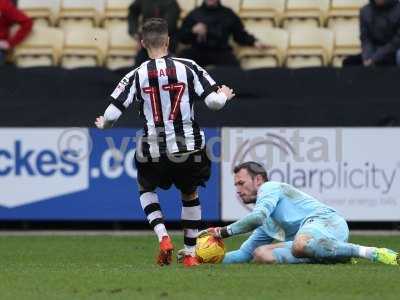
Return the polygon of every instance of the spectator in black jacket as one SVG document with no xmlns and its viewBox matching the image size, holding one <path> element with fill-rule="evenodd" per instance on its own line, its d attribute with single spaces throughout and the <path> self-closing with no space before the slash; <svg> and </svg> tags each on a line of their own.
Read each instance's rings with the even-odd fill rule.
<svg viewBox="0 0 400 300">
<path fill-rule="evenodd" d="M 128 21 L 128 33 L 140 43 L 141 38 L 140 37 L 141 26 L 147 19 L 155 17 L 158 18 L 162 18 L 166 20 L 168 24 L 170 37 L 170 52 L 174 53 L 176 49 L 177 41 L 178 22 L 180 14 L 180 8 L 176 0 L 136 0 L 129 6 Z M 140 66 L 141 64 L 149 59 L 147 51 L 142 47 L 137 54 L 135 60 L 136 66 Z"/>
<path fill-rule="evenodd" d="M 201 65 L 228 65 L 239 66 L 239 62 L 235 56 L 229 43 L 229 40 L 232 34 L 234 40 L 241 45 L 252 46 L 259 48 L 265 48 L 266 46 L 257 40 L 245 30 L 240 18 L 230 9 L 222 5 L 219 0 L 204 0 L 203 4 L 199 7 L 190 12 L 184 20 L 180 30 L 180 41 L 185 44 L 190 44 L 191 47 L 183 50 L 180 56 L 195 60 Z"/>
<path fill-rule="evenodd" d="M 344 66 L 358 65 L 371 66 L 389 66 L 400 65 L 400 2 L 397 0 L 370 0 L 370 3 L 363 7 L 360 12 L 360 24 L 362 52 L 360 55 L 352 56 L 345 59 L 343 63 Z"/>
</svg>

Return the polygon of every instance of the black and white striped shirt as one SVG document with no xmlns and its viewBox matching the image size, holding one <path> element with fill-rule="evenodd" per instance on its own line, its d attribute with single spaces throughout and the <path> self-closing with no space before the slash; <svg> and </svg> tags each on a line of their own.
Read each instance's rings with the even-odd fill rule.
<svg viewBox="0 0 400 300">
<path fill-rule="evenodd" d="M 204 133 L 194 120 L 194 100 L 203 99 L 218 89 L 216 83 L 204 69 L 191 60 L 166 56 L 162 58 L 149 60 L 136 69 L 128 73 L 120 82 L 112 94 L 112 104 L 122 112 L 132 104 L 138 109 L 139 113 L 144 119 L 144 131 L 143 138 L 139 145 L 144 156 L 154 158 L 164 154 L 185 152 L 203 149 L 205 145 Z"/>
</svg>

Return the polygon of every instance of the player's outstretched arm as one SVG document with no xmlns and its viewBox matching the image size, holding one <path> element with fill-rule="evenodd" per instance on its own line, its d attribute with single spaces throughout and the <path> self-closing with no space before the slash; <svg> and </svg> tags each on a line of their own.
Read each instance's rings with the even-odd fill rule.
<svg viewBox="0 0 400 300">
<path fill-rule="evenodd" d="M 110 104 L 106 110 L 104 114 L 104 116 L 100 116 L 96 118 L 95 123 L 96 127 L 100 129 L 107 129 L 112 127 L 114 123 L 118 120 L 121 115 L 121 111 L 112 104 Z"/>
<path fill-rule="evenodd" d="M 217 91 L 211 93 L 205 98 L 205 102 L 208 107 L 213 110 L 218 110 L 222 108 L 223 108 L 227 101 L 231 100 L 235 95 L 232 89 L 224 85 L 220 86 Z"/>
<path fill-rule="evenodd" d="M 217 238 L 226 238 L 231 236 L 249 232 L 252 231 L 263 224 L 267 216 L 265 212 L 261 210 L 257 210 L 250 213 L 246 216 L 230 225 L 223 227 L 219 227 L 209 228 L 200 232 L 199 235 L 200 236 L 204 234 L 210 234 Z"/>
</svg>

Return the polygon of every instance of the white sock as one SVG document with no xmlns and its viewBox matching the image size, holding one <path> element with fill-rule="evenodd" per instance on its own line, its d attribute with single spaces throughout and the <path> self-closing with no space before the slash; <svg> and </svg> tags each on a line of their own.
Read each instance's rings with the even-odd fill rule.
<svg viewBox="0 0 400 300">
<path fill-rule="evenodd" d="M 194 256 L 195 252 L 196 239 L 198 234 L 198 228 L 200 224 L 201 218 L 201 206 L 198 198 L 191 201 L 183 201 L 182 211 L 181 216 L 184 232 L 184 248 L 186 254 Z"/>
<path fill-rule="evenodd" d="M 162 237 L 167 236 L 168 236 L 168 233 L 164 224 L 159 224 L 154 227 L 154 231 L 156 234 L 158 238 L 159 242 L 161 242 L 162 238 Z"/>
<path fill-rule="evenodd" d="M 157 194 L 153 192 L 145 192 L 140 195 L 140 202 L 143 209 L 147 217 L 148 222 L 153 229 L 157 236 L 159 241 L 161 241 L 163 236 L 168 236 L 168 234 L 164 222 L 163 216 L 159 202 Z"/>
</svg>

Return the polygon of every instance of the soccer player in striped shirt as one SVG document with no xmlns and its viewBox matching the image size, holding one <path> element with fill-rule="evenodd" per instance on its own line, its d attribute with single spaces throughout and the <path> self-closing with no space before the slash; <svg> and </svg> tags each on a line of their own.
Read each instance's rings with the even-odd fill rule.
<svg viewBox="0 0 400 300">
<path fill-rule="evenodd" d="M 146 48 L 151 59 L 127 74 L 120 82 L 111 96 L 112 100 L 104 114 L 96 119 L 95 123 L 98 128 L 109 128 L 133 102 L 144 122 L 144 135 L 138 143 L 135 159 L 138 172 L 138 179 L 141 205 L 160 242 L 159 255 L 156 262 L 160 265 L 167 265 L 171 263 L 172 257 L 173 245 L 165 226 L 158 198 L 155 192 L 156 188 L 168 189 L 173 184 L 181 191 L 182 201 L 182 223 L 184 230 L 185 255 L 183 261 L 184 266 L 194 266 L 199 264 L 194 254 L 194 249 L 201 219 L 201 208 L 197 190 L 198 186 L 203 186 L 210 176 L 211 163 L 206 153 L 204 133 L 194 120 L 194 113 L 193 106 L 196 99 L 203 99 L 209 108 L 215 110 L 221 109 L 227 101 L 234 97 L 233 90 L 226 86 L 219 87 L 206 71 L 191 60 L 176 58 L 168 56 L 169 35 L 166 20 L 154 18 L 146 21 L 143 27 L 143 37 L 142 44 Z"/>
</svg>

